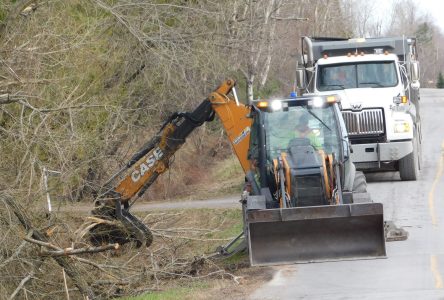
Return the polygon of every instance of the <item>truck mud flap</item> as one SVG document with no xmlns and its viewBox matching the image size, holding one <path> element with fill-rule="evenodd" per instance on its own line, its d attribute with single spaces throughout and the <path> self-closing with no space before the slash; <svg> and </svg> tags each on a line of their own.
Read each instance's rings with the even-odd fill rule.
<svg viewBox="0 0 444 300">
<path fill-rule="evenodd" d="M 246 219 L 248 230 L 248 241 L 251 265 L 255 266 L 335 260 L 386 257 L 384 230 L 383 209 L 382 203 L 366 203 L 364 204 L 349 204 L 326 206 L 318 206 L 291 208 L 251 210 L 247 211 Z"/>
</svg>

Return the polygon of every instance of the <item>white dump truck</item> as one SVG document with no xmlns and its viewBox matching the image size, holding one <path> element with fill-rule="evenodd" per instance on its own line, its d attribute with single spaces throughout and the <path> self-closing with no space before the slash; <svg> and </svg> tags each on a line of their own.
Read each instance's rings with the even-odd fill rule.
<svg viewBox="0 0 444 300">
<path fill-rule="evenodd" d="M 297 70 L 297 82 L 299 93 L 306 94 L 338 94 L 341 98 L 341 109 L 351 144 L 351 158 L 358 170 L 371 171 L 398 170 L 402 180 L 417 180 L 421 164 L 421 121 L 419 111 L 419 64 L 417 60 L 416 39 L 409 37 L 352 39 L 330 38 L 315 38 L 303 37 L 300 57 Z"/>
</svg>

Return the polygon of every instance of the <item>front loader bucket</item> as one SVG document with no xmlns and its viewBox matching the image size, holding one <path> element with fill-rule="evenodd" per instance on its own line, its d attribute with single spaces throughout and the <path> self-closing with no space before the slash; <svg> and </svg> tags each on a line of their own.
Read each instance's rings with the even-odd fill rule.
<svg viewBox="0 0 444 300">
<path fill-rule="evenodd" d="M 386 253 L 384 233 L 383 208 L 382 203 L 367 203 L 363 204 L 352 204 L 273 209 L 247 210 L 246 219 L 248 230 L 250 261 L 252 266 L 283 264 L 302 262 L 363 258 L 385 257 Z"/>
</svg>

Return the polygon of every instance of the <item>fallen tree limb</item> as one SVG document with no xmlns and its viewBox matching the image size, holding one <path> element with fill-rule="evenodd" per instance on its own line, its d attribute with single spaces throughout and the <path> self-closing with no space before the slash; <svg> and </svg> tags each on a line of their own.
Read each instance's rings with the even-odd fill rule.
<svg viewBox="0 0 444 300">
<path fill-rule="evenodd" d="M 22 279 L 22 280 L 16 289 L 11 295 L 9 298 L 9 300 L 10 300 L 14 299 L 27 282 L 33 277 L 35 272 L 33 271 L 31 271 L 26 277 Z"/>
<path fill-rule="evenodd" d="M 36 244 L 42 246 L 54 249 L 55 250 L 61 250 L 61 248 L 55 246 L 47 242 L 42 242 L 44 241 L 34 239 L 30 237 L 24 237 L 23 239 L 28 242 Z"/>
<path fill-rule="evenodd" d="M 73 249 L 75 248 L 66 248 L 64 249 L 56 246 L 48 242 L 45 242 L 28 237 L 23 237 L 24 240 L 53 250 L 44 250 L 42 249 L 40 254 L 44 256 L 64 256 L 81 254 L 88 253 L 96 253 L 105 251 L 110 250 L 115 250 L 119 249 L 120 245 L 118 243 L 112 244 L 96 247 L 88 247 Z"/>
<path fill-rule="evenodd" d="M 115 250 L 119 249 L 120 245 L 118 243 L 112 244 L 96 247 L 87 247 L 75 249 L 73 248 L 66 248 L 64 249 L 47 242 L 45 242 L 28 237 L 24 237 L 23 240 L 48 248 L 53 249 L 52 251 L 48 250 L 44 250 L 42 249 L 40 254 L 44 256 L 64 256 L 81 254 L 88 253 L 96 253 L 105 251 L 110 250 Z"/>
<path fill-rule="evenodd" d="M 24 99 L 23 97 L 15 95 L 12 95 L 8 93 L 4 94 L 0 94 L 0 105 L 2 105 L 16 102 L 23 101 Z"/>
<path fill-rule="evenodd" d="M 179 235 L 175 236 L 164 234 L 163 234 L 159 232 L 164 230 L 157 230 L 151 229 L 152 231 L 153 236 L 166 238 L 175 239 L 182 239 L 194 241 L 228 241 L 234 239 L 232 238 L 220 238 L 222 239 L 214 238 L 207 238 L 209 239 L 201 238 L 197 238 L 182 236 Z"/>
<path fill-rule="evenodd" d="M 79 290 L 82 295 L 91 299 L 95 299 L 95 294 L 91 288 L 81 274 L 76 265 L 71 262 L 68 257 L 60 256 L 55 256 L 51 258 L 53 258 L 61 267 L 65 269 L 66 274 L 70 277 L 74 284 Z M 33 230 L 32 237 L 33 239 L 48 243 L 48 238 L 42 233 L 34 228 L 30 220 L 25 211 L 22 207 L 13 197 L 6 193 L 0 190 L 0 200 L 4 201 L 12 210 L 22 226 L 26 231 Z M 24 285 L 29 279 L 22 284 Z"/>
<path fill-rule="evenodd" d="M 91 229 L 100 224 L 107 224 L 113 226 L 120 227 L 122 226 L 120 222 L 107 220 L 96 217 L 91 216 L 86 218 L 88 221 L 82 224 L 74 233 L 74 234 L 77 238 L 78 239 L 82 239 L 85 235 L 89 233 Z"/>
<path fill-rule="evenodd" d="M 75 255 L 89 253 L 96 253 L 105 251 L 110 250 L 117 250 L 120 246 L 117 242 L 116 244 L 112 244 L 96 247 L 87 247 L 76 249 L 69 248 L 63 249 L 53 250 L 55 251 L 43 250 L 41 251 L 41 255 L 46 256 L 53 256 L 51 257 L 64 256 Z"/>
</svg>

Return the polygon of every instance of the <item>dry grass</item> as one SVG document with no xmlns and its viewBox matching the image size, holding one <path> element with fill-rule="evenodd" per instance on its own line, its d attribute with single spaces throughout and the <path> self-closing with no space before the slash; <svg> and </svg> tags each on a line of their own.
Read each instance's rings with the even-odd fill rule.
<svg viewBox="0 0 444 300">
<path fill-rule="evenodd" d="M 185 210 L 159 211 L 137 214 L 152 230 L 155 236 L 153 244 L 148 248 L 136 248 L 131 244 L 125 244 L 117 250 L 93 254 L 72 255 L 71 263 L 75 265 L 96 294 L 104 298 L 124 296 L 135 296 L 148 293 L 150 298 L 181 294 L 181 298 L 190 299 L 191 295 L 197 299 L 203 299 L 210 294 L 215 298 L 230 291 L 234 298 L 247 293 L 250 285 L 264 279 L 262 272 L 258 273 L 248 268 L 247 255 L 242 255 L 228 259 L 219 259 L 211 258 L 217 246 L 224 244 L 241 231 L 241 209 L 189 209 Z M 0 267 L 3 275 L 0 279 L 0 288 L 3 295 L 10 295 L 22 279 L 26 277 L 38 260 L 42 258 L 40 247 L 12 237 L 24 237 L 25 233 L 9 209 L 5 206 L 0 219 L 5 223 L 1 226 L 10 230 L 3 230 L 2 240 L 11 242 L 0 245 L 0 252 L 8 262 Z M 47 234 L 50 243 L 60 248 L 83 247 L 89 244 L 88 240 L 76 238 L 75 232 L 85 220 L 86 214 L 60 213 L 50 219 L 46 219 L 43 211 L 35 211 L 34 220 L 40 217 L 40 222 L 34 225 Z M 60 266 L 47 257 L 18 296 L 23 298 L 25 293 L 31 299 L 51 299 L 61 297 L 66 292 Z M 74 299 L 80 297 L 79 291 L 69 277 L 67 281 L 68 292 Z M 13 252 L 20 248 L 20 244 L 24 244 L 21 251 L 16 256 Z"/>
</svg>

